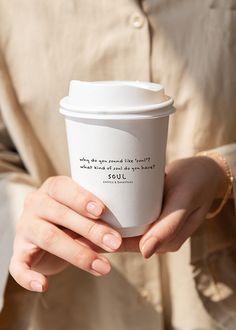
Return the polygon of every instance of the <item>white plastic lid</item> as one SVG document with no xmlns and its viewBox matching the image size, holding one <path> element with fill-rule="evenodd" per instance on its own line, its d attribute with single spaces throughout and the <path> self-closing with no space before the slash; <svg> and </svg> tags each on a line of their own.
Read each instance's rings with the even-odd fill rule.
<svg viewBox="0 0 236 330">
<path fill-rule="evenodd" d="M 87 118 L 118 118 L 138 116 L 139 117 L 153 117 L 166 116 L 173 112 L 174 112 L 173 104 L 173 100 L 169 97 L 165 95 L 163 86 L 154 83 L 135 81 L 102 81 L 88 82 L 72 80 L 70 83 L 69 95 L 61 100 L 60 105 L 61 107 L 60 112 L 65 115 L 69 116 Z"/>
</svg>

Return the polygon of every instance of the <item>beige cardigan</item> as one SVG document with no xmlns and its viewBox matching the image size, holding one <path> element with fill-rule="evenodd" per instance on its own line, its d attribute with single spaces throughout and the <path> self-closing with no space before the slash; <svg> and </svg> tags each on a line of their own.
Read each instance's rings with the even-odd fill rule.
<svg viewBox="0 0 236 330">
<path fill-rule="evenodd" d="M 171 0 L 100 0 L 50 0 L 29 1 L 25 0 L 0 0 L 0 203 L 0 299 L 2 300 L 8 274 L 8 268 L 14 234 L 14 226 L 22 209 L 22 204 L 26 194 L 40 185 L 49 175 L 69 175 L 68 157 L 63 117 L 58 112 L 60 98 L 67 94 L 70 79 L 91 80 L 138 80 L 159 82 L 165 86 L 167 94 L 174 98 L 177 111 L 170 119 L 167 160 L 190 156 L 201 150 L 216 149 L 226 157 L 236 176 L 236 38 L 236 0 L 175 1 Z M 139 254 L 129 253 L 109 255 L 114 268 L 110 274 L 101 280 L 72 267 L 60 274 L 51 278 L 49 292 L 40 295 L 28 292 L 10 281 L 5 294 L 6 303 L 0 318 L 0 328 L 12 329 L 17 323 L 19 329 L 93 329 L 134 330 L 171 329 L 170 324 L 181 330 L 214 329 L 236 329 L 236 219 L 232 199 L 216 219 L 205 222 L 177 253 L 155 256 L 146 262 Z"/>
</svg>

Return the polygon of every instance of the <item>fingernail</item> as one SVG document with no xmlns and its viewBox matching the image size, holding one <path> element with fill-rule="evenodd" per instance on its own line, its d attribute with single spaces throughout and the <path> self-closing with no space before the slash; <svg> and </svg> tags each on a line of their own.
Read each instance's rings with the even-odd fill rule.
<svg viewBox="0 0 236 330">
<path fill-rule="evenodd" d="M 156 238 L 154 237 L 150 237 L 144 244 L 141 249 L 142 253 L 145 258 L 149 258 L 155 251 L 157 247 L 158 242 Z"/>
<path fill-rule="evenodd" d="M 103 236 L 102 243 L 109 249 L 114 250 L 118 249 L 121 244 L 121 238 L 112 234 L 106 234 Z"/>
<path fill-rule="evenodd" d="M 98 204 L 94 202 L 89 202 L 86 207 L 87 211 L 91 214 L 95 216 L 100 216 L 103 210 L 103 208 Z"/>
<path fill-rule="evenodd" d="M 43 291 L 43 287 L 41 283 L 37 281 L 34 280 L 30 282 L 30 286 L 32 290 L 37 292 L 41 292 Z"/>
<path fill-rule="evenodd" d="M 110 271 L 111 267 L 109 263 L 104 261 L 105 260 L 99 259 L 95 259 L 92 263 L 91 268 L 98 273 L 102 275 L 104 275 L 108 273 Z"/>
</svg>

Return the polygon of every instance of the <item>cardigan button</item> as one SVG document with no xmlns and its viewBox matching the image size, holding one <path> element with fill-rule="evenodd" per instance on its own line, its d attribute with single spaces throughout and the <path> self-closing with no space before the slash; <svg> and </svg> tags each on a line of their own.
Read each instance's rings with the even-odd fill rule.
<svg viewBox="0 0 236 330">
<path fill-rule="evenodd" d="M 138 29 L 142 28 L 145 22 L 145 21 L 144 17 L 140 14 L 138 13 L 134 13 L 131 17 L 131 23 L 134 28 Z"/>
</svg>

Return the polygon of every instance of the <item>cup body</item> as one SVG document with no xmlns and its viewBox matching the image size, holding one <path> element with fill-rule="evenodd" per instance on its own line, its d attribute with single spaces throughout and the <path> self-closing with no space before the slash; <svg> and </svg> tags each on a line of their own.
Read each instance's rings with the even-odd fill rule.
<svg viewBox="0 0 236 330">
<path fill-rule="evenodd" d="M 61 112 L 65 115 L 67 137 L 72 178 L 83 187 L 94 194 L 102 200 L 107 208 L 101 219 L 117 229 L 123 237 L 129 237 L 141 235 L 147 230 L 151 223 L 157 219 L 160 213 L 162 205 L 164 178 L 166 144 L 167 138 L 169 114 L 170 110 L 160 116 L 156 115 L 130 114 L 114 115 L 101 113 L 92 115 L 80 114 L 65 110 L 66 106 L 64 102 Z M 160 111 L 164 110 L 160 106 Z"/>
</svg>

